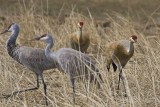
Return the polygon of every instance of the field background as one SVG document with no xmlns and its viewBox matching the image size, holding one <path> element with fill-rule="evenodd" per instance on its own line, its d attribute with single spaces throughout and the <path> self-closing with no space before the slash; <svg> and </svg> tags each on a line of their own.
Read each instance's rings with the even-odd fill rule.
<svg viewBox="0 0 160 107">
<path fill-rule="evenodd" d="M 84 87 L 81 81 L 76 81 L 75 85 L 76 87 L 76 107 L 129 107 L 160 107 L 160 0 L 0 0 L 0 31 L 6 30 L 13 21 L 20 25 L 21 29 L 17 42 L 18 44 L 38 48 L 45 48 L 46 44 L 41 42 L 34 42 L 26 41 L 48 32 L 52 34 L 55 39 L 55 44 L 52 51 L 58 50 L 60 48 L 69 47 L 69 35 L 78 29 L 77 23 L 80 21 L 84 21 L 84 30 L 90 34 L 91 39 L 91 43 L 87 52 L 87 54 L 94 59 L 98 68 L 103 76 L 104 82 L 101 89 L 97 89 L 93 84 L 89 84 L 89 88 L 88 103 Z M 15 91 L 35 87 L 36 85 L 36 81 L 35 74 L 19 64 L 7 55 L 5 44 L 11 33 L 0 35 L 0 100 L 0 107 L 41 107 L 45 106 L 43 90 L 43 86 L 40 80 L 40 89 L 33 91 L 18 94 L 8 99 L 3 98 L 3 94 L 9 94 Z M 113 41 L 123 39 L 127 39 L 133 34 L 138 36 L 139 46 L 135 44 L 135 53 L 123 70 L 123 75 L 125 78 L 125 85 L 126 83 L 128 97 L 124 98 L 124 89 L 121 81 L 119 96 L 116 93 L 118 82 L 118 72 L 114 73 L 112 68 L 110 73 L 106 70 L 105 59 L 107 46 Z M 60 72 L 56 69 L 52 70 L 44 71 L 44 78 L 47 85 L 47 92 L 49 100 L 49 107 L 70 107 L 74 106 L 72 99 L 72 88 L 68 76 L 65 74 Z"/>
</svg>

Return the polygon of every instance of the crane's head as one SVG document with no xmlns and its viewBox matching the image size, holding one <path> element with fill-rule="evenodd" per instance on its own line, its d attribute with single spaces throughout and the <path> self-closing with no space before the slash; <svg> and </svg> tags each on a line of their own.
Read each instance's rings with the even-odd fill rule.
<svg viewBox="0 0 160 107">
<path fill-rule="evenodd" d="M 3 34 L 7 32 L 11 32 L 15 30 L 15 29 L 19 29 L 19 25 L 15 23 L 13 23 L 9 25 L 8 29 L 7 29 L 1 33 L 0 34 Z"/>
<path fill-rule="evenodd" d="M 79 22 L 78 25 L 81 30 L 83 27 L 83 22 Z"/>
<path fill-rule="evenodd" d="M 47 33 L 48 34 L 43 34 L 42 36 L 32 39 L 33 40 L 37 40 L 44 41 L 48 43 L 54 42 L 54 37 L 53 39 L 52 35 Z"/>
<path fill-rule="evenodd" d="M 130 38 L 130 41 L 134 43 L 137 43 L 137 36 L 136 35 L 132 35 Z"/>
</svg>

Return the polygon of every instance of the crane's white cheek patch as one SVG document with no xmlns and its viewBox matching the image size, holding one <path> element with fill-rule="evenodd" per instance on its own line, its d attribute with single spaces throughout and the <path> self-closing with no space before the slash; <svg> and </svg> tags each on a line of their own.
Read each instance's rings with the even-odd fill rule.
<svg viewBox="0 0 160 107">
<path fill-rule="evenodd" d="M 7 31 L 11 32 L 13 30 L 11 28 Z"/>
<path fill-rule="evenodd" d="M 45 36 L 47 37 L 43 37 L 39 40 L 45 40 L 49 37 Z"/>
</svg>

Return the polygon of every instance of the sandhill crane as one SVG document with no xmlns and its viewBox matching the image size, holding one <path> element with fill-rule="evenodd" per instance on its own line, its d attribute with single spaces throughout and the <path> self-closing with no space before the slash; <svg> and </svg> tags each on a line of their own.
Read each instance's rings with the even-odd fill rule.
<svg viewBox="0 0 160 107">
<path fill-rule="evenodd" d="M 16 40 L 18 36 L 20 29 L 19 25 L 15 23 L 12 23 L 8 28 L 8 29 L 1 33 L 0 34 L 3 34 L 7 32 L 12 32 L 9 39 L 7 41 L 7 51 L 10 56 L 19 63 L 26 67 L 27 68 L 32 71 L 36 74 L 37 84 L 37 86 L 35 88 L 27 89 L 20 91 L 13 92 L 13 94 L 7 95 L 6 96 L 7 98 L 11 96 L 16 94 L 17 93 L 25 92 L 26 91 L 35 90 L 39 88 L 39 75 L 41 78 L 43 83 L 45 96 L 46 105 L 48 105 L 46 96 L 47 94 L 46 89 L 46 85 L 44 81 L 43 76 L 42 74 L 44 70 L 46 70 L 51 69 L 56 67 L 56 64 L 51 60 L 47 59 L 45 55 L 45 51 L 41 49 L 28 47 L 16 45 Z"/>
<path fill-rule="evenodd" d="M 123 84 L 125 91 L 125 96 L 127 96 L 126 91 L 124 80 L 122 74 L 122 68 L 124 68 L 130 58 L 133 56 L 134 52 L 134 45 L 133 45 L 136 41 L 137 43 L 137 37 L 136 35 L 132 35 L 130 39 L 131 40 L 121 40 L 114 42 L 110 44 L 107 50 L 107 57 L 106 55 L 107 66 L 108 72 L 110 68 L 110 64 L 112 64 L 114 71 L 115 72 L 118 67 L 119 73 L 118 89 L 119 90 L 120 79 L 122 79 Z"/>
<path fill-rule="evenodd" d="M 70 44 L 72 48 L 79 51 L 80 50 L 82 52 L 86 52 L 89 46 L 90 42 L 90 38 L 88 34 L 89 33 L 84 32 L 83 30 L 82 32 L 83 26 L 83 22 L 80 22 L 78 23 L 79 29 L 78 31 L 71 34 L 70 37 Z"/>
<path fill-rule="evenodd" d="M 91 83 L 94 79 L 97 84 L 98 82 L 98 85 L 100 88 L 100 85 L 96 77 L 93 73 L 96 73 L 97 77 L 102 81 L 102 79 L 101 74 L 100 74 L 98 69 L 96 69 L 95 65 L 91 58 L 86 55 L 85 54 L 70 48 L 62 48 L 54 52 L 52 52 L 49 50 L 53 47 L 54 43 L 54 39 L 51 34 L 45 34 L 39 37 L 33 39 L 35 40 L 39 40 L 47 42 L 48 44 L 45 50 L 45 55 L 46 55 L 48 59 L 52 59 L 54 63 L 55 62 L 56 62 L 59 70 L 64 72 L 68 74 L 70 77 L 70 79 L 73 91 L 73 101 L 75 105 L 75 91 L 74 84 L 75 78 L 79 77 L 80 78 L 82 79 L 85 85 L 86 91 L 87 93 L 87 88 L 85 83 L 85 79 L 88 79 L 90 76 L 90 81 Z M 89 72 L 89 70 L 92 70 L 96 72 Z"/>
</svg>

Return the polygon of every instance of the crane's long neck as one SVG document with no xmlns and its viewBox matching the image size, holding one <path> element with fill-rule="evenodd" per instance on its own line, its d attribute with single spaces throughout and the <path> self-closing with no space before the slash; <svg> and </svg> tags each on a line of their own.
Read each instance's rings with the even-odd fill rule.
<svg viewBox="0 0 160 107">
<path fill-rule="evenodd" d="M 54 44 L 52 43 L 54 42 L 50 42 L 50 44 L 49 42 L 45 50 L 45 55 L 47 56 L 52 52 L 50 51 Z"/>
<path fill-rule="evenodd" d="M 7 44 L 7 49 L 8 53 L 11 57 L 15 56 L 13 54 L 15 53 L 13 53 L 16 46 L 16 40 L 18 36 L 20 28 L 19 30 L 18 26 L 16 29 L 12 31 L 12 35 L 11 33 L 9 40 L 8 38 L 7 42 L 6 46 Z"/>
<path fill-rule="evenodd" d="M 53 61 L 57 61 L 57 60 L 56 56 L 54 52 L 51 52 L 51 48 L 52 48 L 54 44 L 53 41 L 51 42 L 49 42 L 45 50 L 45 55 L 48 56 L 46 57 L 50 59 L 51 58 L 55 60 Z"/>
<path fill-rule="evenodd" d="M 133 50 L 134 46 L 133 47 L 134 42 L 130 41 L 128 52 L 129 55 Z"/>
<path fill-rule="evenodd" d="M 7 46 L 11 46 L 9 45 L 15 46 L 16 44 L 16 40 L 18 36 L 19 32 L 19 28 L 17 27 L 16 29 L 12 31 L 12 34 L 11 34 L 9 39 L 7 41 Z"/>
<path fill-rule="evenodd" d="M 79 32 L 78 37 L 79 35 L 79 40 L 81 43 L 82 39 L 82 28 L 83 27 L 79 28 Z"/>
</svg>

